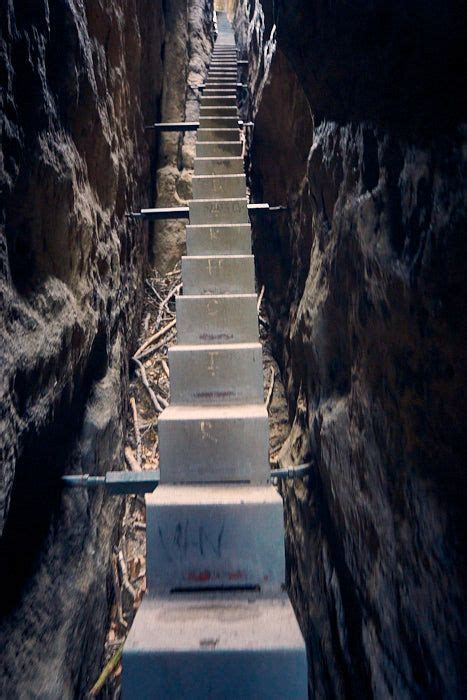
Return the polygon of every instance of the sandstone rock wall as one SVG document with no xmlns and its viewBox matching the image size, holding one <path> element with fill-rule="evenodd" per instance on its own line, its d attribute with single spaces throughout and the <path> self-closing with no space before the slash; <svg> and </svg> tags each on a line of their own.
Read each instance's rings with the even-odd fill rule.
<svg viewBox="0 0 467 700">
<path fill-rule="evenodd" d="M 460 66 L 462 14 L 458 3 L 313 2 L 240 0 L 234 9 L 237 35 L 249 57 L 249 117 L 255 120 L 248 153 L 252 193 L 256 200 L 289 205 L 289 212 L 262 220 L 257 217 L 254 229 L 257 269 L 272 322 L 276 353 L 283 370 L 292 429 L 282 453 L 283 464 L 315 461 L 312 477 L 285 487 L 290 587 L 308 644 L 311 697 L 461 697 L 465 651 L 465 545 L 463 541 L 466 482 L 462 456 L 466 390 L 463 366 L 464 349 L 465 207 L 463 188 L 465 139 Z"/>
<path fill-rule="evenodd" d="M 165 122 L 197 121 L 199 117 L 199 105 L 200 91 L 192 87 L 204 83 L 212 46 L 212 0 L 173 0 L 168 9 L 163 98 L 161 106 L 160 121 Z M 160 135 L 158 146 L 158 162 L 156 207 L 184 207 L 192 197 L 191 179 L 193 172 L 193 162 L 195 151 L 196 132 L 167 132 Z M 186 221 L 182 220 L 156 222 L 155 235 L 152 248 L 154 261 L 159 270 L 167 271 L 179 260 L 185 249 L 185 231 Z"/>
<path fill-rule="evenodd" d="M 0 697 L 83 697 L 99 671 L 112 587 L 108 564 L 120 516 L 121 501 L 96 494 L 62 492 L 60 475 L 79 470 L 96 474 L 123 467 L 122 434 L 127 408 L 128 359 L 136 341 L 142 283 L 151 250 L 147 227 L 127 222 L 125 213 L 149 204 L 155 193 L 156 147 L 153 134 L 143 127 L 159 118 L 173 78 L 187 72 L 185 53 L 170 58 L 168 28 L 173 29 L 173 14 L 188 3 L 141 0 L 9 0 L 0 4 L 0 109 L 1 131 L 0 170 L 0 301 L 2 320 L 0 343 L 1 389 L 0 438 L 0 569 L 1 573 Z M 193 0 L 183 18 L 185 37 L 187 17 L 209 11 L 209 4 Z"/>
</svg>

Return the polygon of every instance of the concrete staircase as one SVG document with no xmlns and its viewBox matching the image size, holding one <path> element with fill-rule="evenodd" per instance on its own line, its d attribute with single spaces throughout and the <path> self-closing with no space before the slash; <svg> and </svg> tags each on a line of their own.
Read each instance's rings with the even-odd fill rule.
<svg viewBox="0 0 467 700">
<path fill-rule="evenodd" d="M 147 567 L 148 591 L 129 634 L 123 654 L 123 697 L 141 700 L 148 698 L 299 699 L 307 698 L 307 670 L 305 646 L 285 589 L 284 529 L 282 500 L 270 481 L 268 450 L 268 415 L 263 399 L 262 353 L 259 338 L 251 237 L 236 104 L 237 58 L 233 34 L 225 16 L 219 13 L 219 32 L 201 104 L 189 225 L 187 229 L 187 254 L 182 261 L 184 294 L 177 299 L 178 345 L 169 350 L 171 405 L 159 416 L 161 485 L 147 499 Z"/>
</svg>

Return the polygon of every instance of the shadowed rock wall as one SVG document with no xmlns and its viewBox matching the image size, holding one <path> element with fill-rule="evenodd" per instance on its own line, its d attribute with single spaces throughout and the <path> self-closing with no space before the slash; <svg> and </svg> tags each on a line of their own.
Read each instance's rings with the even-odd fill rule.
<svg viewBox="0 0 467 700">
<path fill-rule="evenodd" d="M 315 697 L 462 697 L 465 652 L 465 565 L 464 519 L 466 482 L 462 456 L 466 390 L 464 370 L 465 236 L 463 101 L 460 95 L 463 14 L 459 3 L 316 2 L 243 0 L 231 4 L 239 40 L 249 59 L 249 117 L 255 120 L 248 151 L 251 186 L 254 200 L 290 205 L 287 213 L 254 222 L 257 269 L 272 322 L 276 354 L 283 369 L 292 431 L 281 455 L 284 464 L 315 460 L 312 477 L 285 487 L 290 587 L 309 647 L 311 696 Z"/>
<path fill-rule="evenodd" d="M 74 471 L 96 474 L 123 467 L 122 435 L 127 406 L 128 359 L 136 340 L 142 284 L 150 250 L 147 227 L 127 222 L 124 213 L 148 204 L 154 198 L 156 161 L 154 135 L 143 128 L 158 118 L 170 73 L 186 73 L 186 54 L 166 66 L 167 30 L 176 3 L 147 0 L 9 0 L 0 4 L 0 109 L 1 131 L 0 170 L 0 303 L 2 318 L 0 345 L 1 387 L 0 440 L 0 568 L 2 572 L 0 697 L 83 697 L 98 675 L 113 584 L 109 575 L 110 556 L 120 516 L 120 500 L 82 492 L 64 493 L 60 487 L 61 474 Z"/>
</svg>

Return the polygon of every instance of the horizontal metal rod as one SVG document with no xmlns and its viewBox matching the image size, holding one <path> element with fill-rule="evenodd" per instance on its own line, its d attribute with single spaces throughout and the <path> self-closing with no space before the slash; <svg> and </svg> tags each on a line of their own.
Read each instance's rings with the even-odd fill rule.
<svg viewBox="0 0 467 700">
<path fill-rule="evenodd" d="M 139 212 L 134 212 L 127 214 L 127 218 L 136 219 L 148 220 L 152 221 L 157 220 L 184 219 L 189 219 L 189 207 L 174 207 L 170 208 L 151 208 L 143 209 Z M 267 203 L 251 203 L 247 205 L 248 212 L 257 213 L 267 212 L 272 213 L 276 213 L 288 210 L 286 205 L 271 206 Z"/>
<path fill-rule="evenodd" d="M 144 127 L 147 129 L 154 129 L 159 132 L 196 131 L 199 127 L 199 122 L 168 122 L 166 123 L 157 123 Z"/>
<path fill-rule="evenodd" d="M 308 475 L 312 470 L 315 463 L 311 462 L 301 464 L 297 465 L 292 465 L 287 467 L 275 469 L 271 469 L 271 477 L 281 479 L 297 478 L 301 478 Z"/>
<path fill-rule="evenodd" d="M 62 481 L 66 487 L 77 488 L 86 488 L 93 489 L 101 486 L 105 488 L 108 493 L 112 495 L 141 494 L 153 492 L 158 485 L 160 480 L 160 469 L 136 472 L 124 471 L 109 471 L 103 476 L 90 476 L 89 474 L 75 475 L 67 475 L 62 477 Z"/>
<path fill-rule="evenodd" d="M 110 495 L 144 494 L 153 492 L 160 483 L 160 469 L 136 472 L 124 471 L 112 471 L 106 472 L 105 476 L 92 476 L 88 474 L 72 475 L 66 475 L 62 477 L 63 485 L 69 488 L 81 488 L 94 489 L 103 486 Z M 302 464 L 275 469 L 271 469 L 271 478 L 285 479 L 302 478 L 310 473 L 313 467 L 313 461 Z"/>
</svg>

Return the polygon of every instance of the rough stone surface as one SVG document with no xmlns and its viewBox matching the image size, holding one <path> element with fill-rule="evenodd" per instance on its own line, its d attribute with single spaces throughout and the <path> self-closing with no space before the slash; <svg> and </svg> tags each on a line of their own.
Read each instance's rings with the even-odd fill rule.
<svg viewBox="0 0 467 700">
<path fill-rule="evenodd" d="M 211 30 L 212 26 L 212 0 L 173 0 L 168 6 L 166 56 L 165 60 L 164 87 L 160 121 L 169 122 L 199 121 L 200 92 L 189 87 L 204 82 L 212 48 Z M 158 161 L 156 207 L 186 206 L 192 196 L 191 180 L 193 173 L 196 138 L 196 132 L 169 132 L 161 134 L 158 146 Z M 153 246 L 153 260 L 160 271 L 167 271 L 178 261 L 186 249 L 185 221 L 175 220 L 159 222 L 155 225 L 155 236 Z"/>
<path fill-rule="evenodd" d="M 0 568 L 2 572 L 0 697 L 83 697 L 99 673 L 112 586 L 109 574 L 110 556 L 118 525 L 121 501 L 95 494 L 61 492 L 60 475 L 75 470 L 97 474 L 122 467 L 122 431 L 127 409 L 128 360 L 138 327 L 140 290 L 149 252 L 148 234 L 142 226 L 127 223 L 125 213 L 150 201 L 154 191 L 154 139 L 143 127 L 160 115 L 167 41 L 165 27 L 174 4 L 139 0 L 35 0 L 9 0 L 0 4 L 0 110 L 1 132 L 0 167 L 0 291 L 2 322 L 0 338 L 1 393 L 0 432 Z M 180 56 L 166 68 L 165 80 L 184 71 L 186 57 Z M 204 12 L 209 3 L 190 2 L 190 18 Z"/>
<path fill-rule="evenodd" d="M 283 464 L 315 460 L 313 476 L 285 489 L 290 587 L 308 644 L 310 660 L 310 689 L 313 697 L 462 697 L 465 641 L 463 518 L 466 482 L 461 449 L 464 427 L 466 385 L 462 367 L 466 339 L 461 324 L 465 301 L 465 231 L 462 91 L 460 87 L 460 3 L 419 3 L 399 3 L 241 0 L 230 4 L 238 39 L 249 59 L 249 117 L 256 121 L 249 140 L 250 183 L 255 200 L 289 205 L 289 212 L 253 226 L 259 281 L 266 286 L 265 300 L 274 332 L 275 353 L 282 368 L 292 429 L 281 455 Z"/>
</svg>

